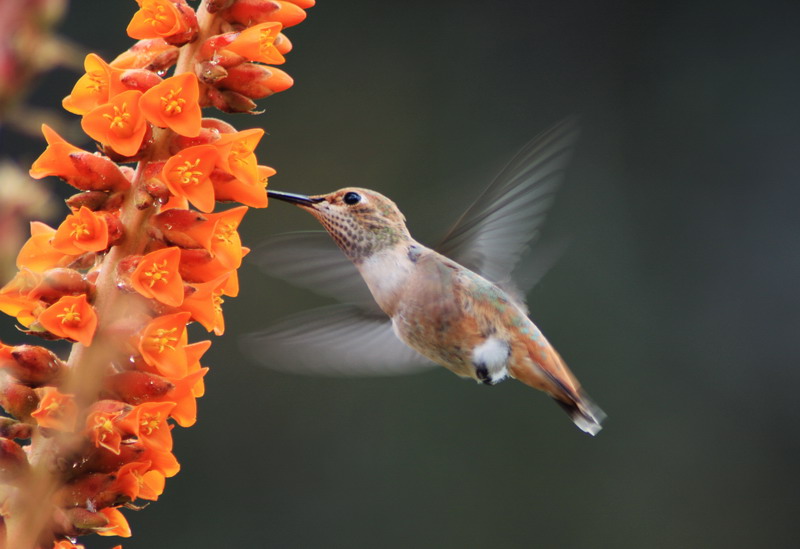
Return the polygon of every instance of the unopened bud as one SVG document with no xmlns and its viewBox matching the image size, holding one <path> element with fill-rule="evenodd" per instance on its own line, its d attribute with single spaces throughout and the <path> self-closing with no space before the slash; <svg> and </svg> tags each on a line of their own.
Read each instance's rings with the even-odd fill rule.
<svg viewBox="0 0 800 549">
<path fill-rule="evenodd" d="M 69 154 L 70 160 L 80 175 L 66 179 L 67 183 L 81 190 L 88 191 L 127 190 L 130 186 L 130 182 L 121 171 L 118 165 L 108 157 L 83 151 L 78 151 Z"/>
<path fill-rule="evenodd" d="M 159 214 L 151 219 L 150 223 L 158 232 L 165 242 L 184 248 L 210 248 L 210 241 L 213 235 L 214 223 L 209 223 L 207 218 L 202 214 L 190 210 L 170 209 Z"/>
<path fill-rule="evenodd" d="M 99 509 L 120 503 L 118 492 L 112 488 L 116 479 L 114 475 L 105 473 L 90 473 L 79 477 L 63 486 L 54 496 L 54 502 L 62 508 L 85 507 L 90 507 L 94 509 Z"/>
<path fill-rule="evenodd" d="M 31 421 L 31 413 L 38 407 L 39 400 L 36 394 L 32 388 L 13 380 L 7 374 L 0 382 L 0 406 L 9 414 L 15 418 L 22 421 Z"/>
<path fill-rule="evenodd" d="M 235 0 L 209 0 L 206 6 L 207 11 L 212 14 L 217 12 L 230 6 Z"/>
<path fill-rule="evenodd" d="M 228 21 L 250 26 L 265 22 L 280 22 L 284 28 L 298 24 L 306 18 L 306 12 L 300 7 L 292 3 L 278 0 L 237 0 L 228 8 L 219 12 L 219 16 Z"/>
<path fill-rule="evenodd" d="M 10 375 L 23 384 L 36 387 L 49 383 L 58 377 L 65 367 L 65 363 L 49 350 L 39 346 L 29 345 L 19 345 L 11 349 L 10 354 L 11 360 L 4 360 L 1 365 Z"/>
<path fill-rule="evenodd" d="M 20 422 L 8 417 L 0 416 L 0 437 L 3 437 L 13 439 L 22 439 L 22 440 L 31 438 L 32 432 L 32 426 L 28 424 Z"/>
<path fill-rule="evenodd" d="M 49 304 L 55 303 L 60 298 L 67 295 L 73 295 L 88 294 L 92 289 L 91 285 L 79 271 L 69 268 L 54 268 L 44 272 L 40 281 L 31 291 L 28 295 L 33 299 L 38 299 Z"/>
<path fill-rule="evenodd" d="M 88 191 L 78 193 L 69 197 L 66 201 L 68 207 L 75 212 L 85 207 L 93 211 L 101 209 L 103 205 L 109 197 L 109 193 L 102 191 Z"/>
<path fill-rule="evenodd" d="M 217 83 L 219 89 L 232 90 L 252 99 L 259 99 L 287 89 L 293 85 L 293 79 L 285 72 L 277 68 L 254 63 L 243 63 L 228 69 L 228 76 Z"/>
<path fill-rule="evenodd" d="M 174 65 L 178 58 L 179 50 L 176 46 L 167 43 L 161 38 L 154 38 L 150 39 L 144 39 L 139 41 L 112 61 L 110 65 L 116 68 L 127 69 L 132 69 L 136 68 L 149 70 L 157 73 L 165 70 Z"/>
<path fill-rule="evenodd" d="M 196 70 L 196 74 L 200 82 L 210 85 L 214 85 L 220 80 L 226 77 L 228 73 L 226 69 L 218 63 L 211 61 L 204 61 L 206 62 L 199 63 Z"/>
<path fill-rule="evenodd" d="M 100 529 L 108 525 L 109 521 L 105 515 L 99 512 L 90 511 L 82 507 L 75 507 L 64 511 L 68 520 L 77 532 Z"/>
<path fill-rule="evenodd" d="M 27 473 L 29 469 L 29 464 L 24 450 L 14 441 L 7 438 L 0 438 L 0 481 L 7 482 L 12 482 L 19 479 Z"/>
<path fill-rule="evenodd" d="M 174 384 L 164 377 L 149 372 L 133 371 L 126 371 L 106 378 L 104 382 L 104 389 L 109 398 L 115 398 L 132 405 L 137 405 L 161 397 L 174 388 Z"/>
<path fill-rule="evenodd" d="M 226 68 L 240 63 L 246 60 L 242 56 L 226 49 L 238 36 L 239 32 L 231 32 L 212 36 L 204 41 L 200 48 L 199 53 L 200 59 L 207 60 L 213 60 L 214 63 Z"/>
<path fill-rule="evenodd" d="M 129 89 L 145 92 L 162 81 L 162 78 L 152 71 L 144 69 L 129 69 L 120 74 L 120 81 L 122 85 Z"/>
<path fill-rule="evenodd" d="M 240 113 L 259 114 L 255 109 L 257 106 L 253 100 L 240 93 L 228 90 L 221 91 L 209 86 L 207 96 L 214 107 L 224 112 L 231 113 Z"/>
</svg>

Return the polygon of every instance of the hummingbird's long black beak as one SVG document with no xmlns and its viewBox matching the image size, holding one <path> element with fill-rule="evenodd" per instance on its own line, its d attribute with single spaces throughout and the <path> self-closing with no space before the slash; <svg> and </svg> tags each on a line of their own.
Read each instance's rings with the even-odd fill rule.
<svg viewBox="0 0 800 549">
<path fill-rule="evenodd" d="M 279 191 L 267 190 L 268 197 L 277 199 L 302 206 L 311 206 L 324 200 L 323 198 L 313 198 L 305 195 L 281 192 Z"/>
</svg>

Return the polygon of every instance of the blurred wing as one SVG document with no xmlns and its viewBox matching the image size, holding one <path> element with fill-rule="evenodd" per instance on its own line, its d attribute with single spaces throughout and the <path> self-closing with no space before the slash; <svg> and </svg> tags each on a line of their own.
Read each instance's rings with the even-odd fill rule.
<svg viewBox="0 0 800 549">
<path fill-rule="evenodd" d="M 561 181 L 578 133 L 576 119 L 569 118 L 532 140 L 516 155 L 450 230 L 436 250 L 492 281 L 505 287 L 509 285 L 512 271 L 529 244 L 537 238 L 556 191 Z"/>
<path fill-rule="evenodd" d="M 378 376 L 410 373 L 434 364 L 400 341 L 393 332 L 391 321 L 385 316 L 365 314 L 359 307 L 344 305 L 335 305 L 311 310 L 288 317 L 268 329 L 243 336 L 241 342 L 243 350 L 256 361 L 271 369 L 297 374 L 347 376 Z"/>
<path fill-rule="evenodd" d="M 355 304 L 371 312 L 380 313 L 380 310 L 357 269 L 338 247 L 326 231 L 305 231 L 280 234 L 269 238 L 258 246 L 247 258 L 268 275 L 280 278 L 293 285 L 308 289 L 316 293 L 329 296 L 342 302 Z"/>
</svg>

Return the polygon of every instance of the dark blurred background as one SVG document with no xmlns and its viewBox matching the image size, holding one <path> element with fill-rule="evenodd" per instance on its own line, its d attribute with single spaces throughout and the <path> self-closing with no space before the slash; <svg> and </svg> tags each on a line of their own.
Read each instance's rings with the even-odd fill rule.
<svg viewBox="0 0 800 549">
<path fill-rule="evenodd" d="M 432 244 L 524 142 L 570 114 L 581 115 L 583 134 L 544 234 L 573 243 L 560 261 L 528 296 L 532 315 L 610 418 L 596 439 L 583 434 L 544 396 L 512 381 L 489 389 L 459 379 L 443 369 L 406 377 L 373 379 L 305 377 L 274 373 L 249 362 L 239 348 L 238 336 L 327 301 L 261 274 L 250 264 L 241 271 L 242 295 L 226 303 L 227 333 L 216 340 L 205 361 L 211 368 L 196 427 L 176 430 L 176 454 L 184 467 L 159 502 L 140 512 L 126 512 L 135 533 L 124 549 L 167 547 L 386 548 L 707 548 L 798 547 L 800 412 L 795 388 L 800 379 L 800 216 L 799 3 L 731 1 L 660 2 L 506 1 L 383 2 L 322 0 L 303 24 L 286 32 L 296 45 L 284 67 L 297 81 L 293 89 L 261 102 L 266 114 L 235 119 L 239 129 L 259 125 L 268 130 L 258 158 L 280 171 L 270 184 L 277 189 L 318 194 L 347 185 L 372 187 L 397 201 L 417 239 Z M 133 42 L 123 34 L 135 2 L 74 1 L 60 32 L 109 59 Z M 242 238 L 250 245 L 281 231 L 317 228 L 312 217 L 278 202 L 245 218 Z M 78 74 L 59 70 L 39 82 L 30 101 L 49 106 L 68 93 Z M 1 148 L 25 164 L 37 157 L 44 144 L 4 134 Z M 112 547 L 116 539 L 93 539 L 87 547 Z M 11 319 L 2 330 L 13 335 Z"/>
</svg>

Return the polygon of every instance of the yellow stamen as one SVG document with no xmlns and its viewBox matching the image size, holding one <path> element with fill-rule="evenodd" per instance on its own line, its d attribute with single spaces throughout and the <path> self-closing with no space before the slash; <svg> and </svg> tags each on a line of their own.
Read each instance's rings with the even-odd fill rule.
<svg viewBox="0 0 800 549">
<path fill-rule="evenodd" d="M 80 322 L 80 313 L 75 310 L 76 305 L 74 304 L 69 307 L 64 307 L 63 313 L 55 316 L 61 320 L 62 324 L 76 324 Z"/>
<path fill-rule="evenodd" d="M 200 178 L 203 174 L 202 170 L 193 169 L 198 167 L 201 159 L 197 159 L 193 162 L 185 161 L 183 165 L 175 167 L 175 170 L 182 185 L 196 184 L 200 182 Z"/>
<path fill-rule="evenodd" d="M 259 36 L 259 49 L 261 54 L 266 54 L 273 45 L 276 36 L 272 34 L 272 29 L 261 29 Z"/>
<path fill-rule="evenodd" d="M 158 282 L 168 283 L 169 279 L 168 280 L 167 276 L 170 272 L 166 269 L 167 261 L 165 260 L 159 264 L 159 263 L 154 262 L 150 270 L 144 272 L 144 275 L 150 279 L 149 287 L 151 288 Z"/>
<path fill-rule="evenodd" d="M 155 10 L 152 4 L 142 8 L 147 12 L 148 16 L 145 18 L 145 22 L 150 24 L 155 27 L 163 23 L 168 19 L 165 7 L 161 5 L 155 6 Z"/>
<path fill-rule="evenodd" d="M 142 432 L 146 435 L 151 435 L 155 431 L 159 429 L 160 421 L 160 414 L 144 414 L 140 421 L 140 432 Z"/>
<path fill-rule="evenodd" d="M 234 223 L 219 223 L 216 228 L 215 233 L 215 237 L 216 239 L 229 245 L 233 243 L 233 238 L 236 233 L 236 227 Z"/>
<path fill-rule="evenodd" d="M 157 352 L 160 353 L 167 349 L 175 351 L 175 346 L 172 344 L 178 341 L 178 336 L 168 334 L 174 334 L 177 330 L 177 328 L 165 329 L 162 328 L 155 331 L 157 333 L 149 338 L 153 347 L 157 347 Z"/>
<path fill-rule="evenodd" d="M 129 119 L 131 118 L 131 113 L 127 112 L 127 103 L 123 103 L 120 107 L 113 105 L 114 115 L 108 114 L 103 114 L 103 118 L 109 120 L 109 129 L 123 129 L 127 127 L 129 123 Z"/>
<path fill-rule="evenodd" d="M 91 92 L 95 94 L 99 94 L 105 91 L 106 85 L 105 79 L 105 75 L 104 71 L 97 70 L 97 71 L 86 72 L 90 82 L 87 87 Z"/>
<path fill-rule="evenodd" d="M 86 224 L 82 222 L 73 222 L 72 225 L 73 229 L 69 235 L 77 240 L 79 240 L 85 236 L 90 236 L 91 234 Z"/>
<path fill-rule="evenodd" d="M 182 88 L 175 88 L 177 89 L 170 90 L 166 96 L 162 96 L 161 99 L 162 108 L 166 114 L 171 116 L 180 114 L 186 102 L 184 98 L 178 97 L 182 91 Z"/>
</svg>

